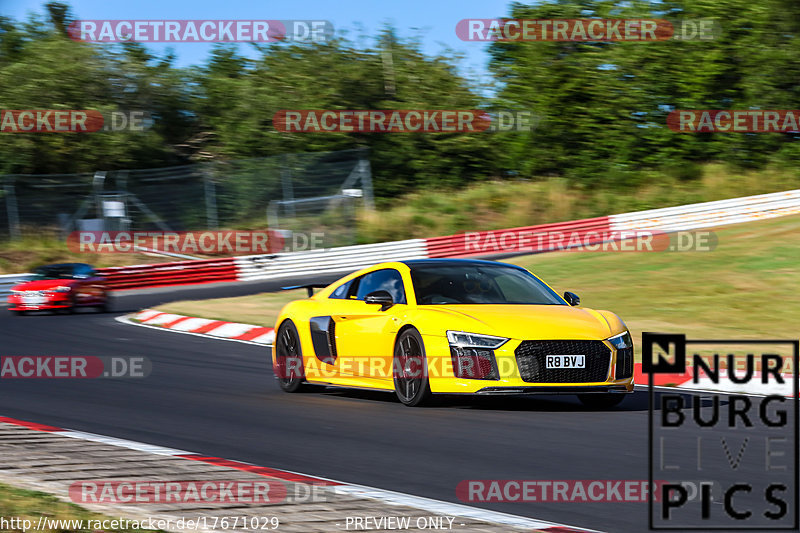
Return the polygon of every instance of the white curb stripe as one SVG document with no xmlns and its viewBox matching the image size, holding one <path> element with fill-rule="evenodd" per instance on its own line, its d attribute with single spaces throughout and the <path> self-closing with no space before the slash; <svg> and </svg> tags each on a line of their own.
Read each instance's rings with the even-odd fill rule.
<svg viewBox="0 0 800 533">
<path fill-rule="evenodd" d="M 172 326 L 167 329 L 181 331 L 192 331 L 198 329 L 207 325 L 215 321 L 212 320 L 201 318 L 190 317 L 185 320 L 183 320 Z"/>
<path fill-rule="evenodd" d="M 166 328 L 159 326 L 155 326 L 131 320 L 132 317 L 122 315 L 114 318 L 114 320 L 120 323 L 144 328 L 148 328 L 162 332 L 166 331 L 178 334 L 195 336 L 218 341 L 238 342 L 258 346 L 264 346 L 264 343 L 257 343 L 252 341 L 233 338 L 226 338 L 210 336 L 204 333 L 197 333 L 189 331 L 182 331 L 172 328 Z"/>
<path fill-rule="evenodd" d="M 727 369 L 720 369 L 720 383 L 715 383 L 708 376 L 704 375 L 699 376 L 697 384 L 690 379 L 675 388 L 692 388 L 717 392 L 743 393 L 763 395 L 781 395 L 787 397 L 792 397 L 794 393 L 793 376 L 789 375 L 781 375 L 785 383 L 781 384 L 771 382 L 762 384 L 760 372 L 754 372 L 752 377 L 747 383 L 737 384 L 732 382 L 727 379 Z"/>
<path fill-rule="evenodd" d="M 271 345 L 274 341 L 274 330 L 267 328 L 267 332 L 250 340 L 241 340 L 236 338 L 249 332 L 256 328 L 266 327 L 251 324 L 235 323 L 195 317 L 188 317 L 183 315 L 162 313 L 156 310 L 146 309 L 134 314 L 116 318 L 119 322 L 148 327 L 155 327 L 159 329 L 214 338 L 222 340 L 230 340 L 259 345 Z M 207 332 L 197 333 L 198 330 L 214 322 L 221 322 L 220 325 Z M 160 327 L 160 325 L 167 324 L 178 321 L 178 322 L 168 327 Z M 131 322 L 130 319 L 135 319 L 141 322 Z"/>
<path fill-rule="evenodd" d="M 183 317 L 183 315 L 171 314 L 165 313 L 150 319 L 144 320 L 142 321 L 151 325 L 156 325 L 168 323 L 173 322 Z"/>
<path fill-rule="evenodd" d="M 237 323 L 225 323 L 205 333 L 209 336 L 228 338 L 237 337 L 259 326 Z"/>
<path fill-rule="evenodd" d="M 66 437 L 84 440 L 126 448 L 152 454 L 171 456 L 192 454 L 190 452 L 132 441 L 79 431 L 66 430 L 52 433 Z"/>
<path fill-rule="evenodd" d="M 144 310 L 137 313 L 134 317 L 138 320 L 143 320 L 141 321 L 147 320 L 161 313 L 160 311 L 147 309 L 149 310 Z"/>
<path fill-rule="evenodd" d="M 274 330 L 265 334 L 252 339 L 250 342 L 261 344 L 268 344 L 270 345 L 274 343 L 275 335 Z"/>
</svg>

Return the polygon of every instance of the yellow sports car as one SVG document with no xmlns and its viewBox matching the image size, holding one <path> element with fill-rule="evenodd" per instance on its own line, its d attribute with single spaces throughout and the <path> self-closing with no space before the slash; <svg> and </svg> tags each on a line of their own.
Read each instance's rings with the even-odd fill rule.
<svg viewBox="0 0 800 533">
<path fill-rule="evenodd" d="M 567 291 L 562 298 L 544 282 L 520 266 L 490 261 L 450 259 L 433 259 L 383 263 L 355 272 L 312 294 L 320 285 L 302 285 L 309 291 L 309 298 L 288 303 L 278 315 L 272 365 L 282 390 L 294 393 L 307 383 L 371 389 L 394 390 L 401 403 L 411 406 L 421 405 L 433 394 L 527 394 L 576 394 L 585 405 L 602 408 L 617 405 L 633 388 L 633 343 L 624 322 L 614 313 L 577 307 L 580 298 Z"/>
</svg>

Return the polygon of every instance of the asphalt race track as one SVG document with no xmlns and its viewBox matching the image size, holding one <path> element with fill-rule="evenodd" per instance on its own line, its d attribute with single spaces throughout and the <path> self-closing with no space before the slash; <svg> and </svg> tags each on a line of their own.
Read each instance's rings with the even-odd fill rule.
<svg viewBox="0 0 800 533">
<path fill-rule="evenodd" d="M 391 394 L 333 390 L 291 395 L 281 392 L 272 377 L 269 350 L 258 346 L 166 332 L 121 324 L 113 317 L 172 299 L 209 298 L 276 288 L 290 281 L 204 287 L 118 296 L 114 313 L 102 314 L 86 311 L 73 315 L 45 315 L 14 317 L 0 307 L 1 355 L 144 355 L 153 362 L 152 376 L 139 380 L 0 380 L 0 415 L 206 454 L 455 502 L 457 483 L 470 479 L 630 479 L 647 480 L 647 394 L 639 390 L 614 411 L 596 412 L 585 409 L 572 397 L 448 398 L 428 408 L 404 408 Z M 607 531 L 641 532 L 647 529 L 647 503 L 494 503 L 475 505 L 509 513 Z M 697 431 L 686 427 L 687 438 Z"/>
</svg>

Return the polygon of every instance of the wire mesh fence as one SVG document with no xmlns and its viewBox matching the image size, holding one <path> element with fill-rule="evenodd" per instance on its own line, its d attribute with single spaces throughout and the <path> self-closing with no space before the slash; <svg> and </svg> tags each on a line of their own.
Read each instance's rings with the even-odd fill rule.
<svg viewBox="0 0 800 533">
<path fill-rule="evenodd" d="M 28 235 L 52 234 L 63 236 L 73 231 L 193 231 L 203 229 L 278 229 L 286 231 L 323 234 L 325 247 L 352 244 L 355 238 L 355 217 L 358 209 L 373 206 L 371 174 L 366 152 L 362 150 L 288 154 L 272 157 L 213 162 L 163 168 L 107 171 L 79 174 L 49 175 L 0 175 L 0 238 L 17 238 Z"/>
</svg>

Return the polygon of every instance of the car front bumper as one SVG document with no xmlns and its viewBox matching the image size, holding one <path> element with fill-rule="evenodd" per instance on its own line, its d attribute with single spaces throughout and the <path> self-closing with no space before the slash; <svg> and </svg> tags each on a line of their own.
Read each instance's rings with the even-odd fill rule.
<svg viewBox="0 0 800 533">
<path fill-rule="evenodd" d="M 625 394 L 633 392 L 633 382 L 629 385 L 617 384 L 613 385 L 593 386 L 565 386 L 561 385 L 551 386 L 532 386 L 529 384 L 523 387 L 496 387 L 488 386 L 479 390 L 474 394 L 485 395 L 522 394 L 581 394 L 602 393 Z"/>
<path fill-rule="evenodd" d="M 590 339 L 604 343 L 610 352 L 607 365 L 595 381 L 545 381 L 541 382 L 522 379 L 516 351 L 524 341 L 512 339 L 494 351 L 495 362 L 498 379 L 468 379 L 455 376 L 449 343 L 446 338 L 437 336 L 424 336 L 424 340 L 428 365 L 428 377 L 432 393 L 493 395 L 510 394 L 573 394 L 596 393 L 628 393 L 634 391 L 633 365 L 631 361 L 629 375 L 616 379 L 616 369 L 618 361 L 617 350 L 603 339 Z"/>
<path fill-rule="evenodd" d="M 45 310 L 69 308 L 71 304 L 67 295 L 58 293 L 59 295 L 47 296 L 45 301 L 34 303 L 25 303 L 23 295 L 10 295 L 7 300 L 9 306 L 9 310 L 14 311 L 24 311 Z"/>
</svg>

